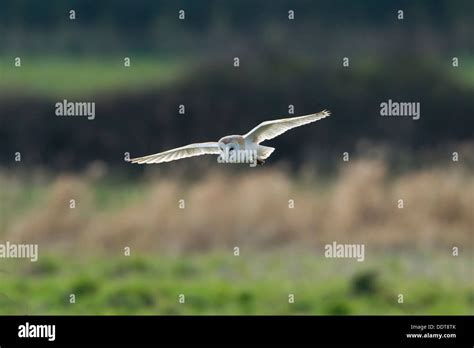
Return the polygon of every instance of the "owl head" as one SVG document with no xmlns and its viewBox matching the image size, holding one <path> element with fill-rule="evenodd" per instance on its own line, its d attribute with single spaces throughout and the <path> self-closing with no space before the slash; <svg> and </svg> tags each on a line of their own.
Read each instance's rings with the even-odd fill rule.
<svg viewBox="0 0 474 348">
<path fill-rule="evenodd" d="M 230 135 L 232 136 L 227 136 L 222 138 L 218 141 L 218 145 L 221 152 L 224 153 L 228 153 L 230 154 L 231 152 L 239 150 L 243 148 L 243 140 L 242 136 L 234 135 Z"/>
</svg>

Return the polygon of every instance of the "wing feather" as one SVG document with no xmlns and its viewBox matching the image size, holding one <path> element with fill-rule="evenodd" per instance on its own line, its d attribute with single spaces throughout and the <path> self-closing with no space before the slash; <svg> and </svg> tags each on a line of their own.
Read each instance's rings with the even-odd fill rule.
<svg viewBox="0 0 474 348">
<path fill-rule="evenodd" d="M 130 162 L 140 164 L 148 164 L 157 163 L 168 162 L 185 158 L 203 155 L 208 154 L 219 154 L 220 152 L 219 147 L 217 142 L 208 142 L 204 143 L 196 143 L 173 149 L 163 152 L 141 157 L 131 159 Z"/>
<path fill-rule="evenodd" d="M 321 112 L 297 117 L 289 118 L 267 121 L 263 122 L 254 128 L 248 133 L 243 137 L 251 139 L 254 143 L 258 144 L 266 140 L 269 140 L 274 138 L 293 128 L 308 124 L 317 121 L 330 115 L 330 111 L 324 110 Z"/>
</svg>

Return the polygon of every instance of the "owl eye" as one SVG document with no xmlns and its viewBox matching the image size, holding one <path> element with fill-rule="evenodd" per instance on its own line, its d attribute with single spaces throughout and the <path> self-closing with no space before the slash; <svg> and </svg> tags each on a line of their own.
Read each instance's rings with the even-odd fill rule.
<svg viewBox="0 0 474 348">
<path fill-rule="evenodd" d="M 235 150 L 235 146 L 233 145 L 229 145 L 229 152 L 230 152 Z"/>
</svg>

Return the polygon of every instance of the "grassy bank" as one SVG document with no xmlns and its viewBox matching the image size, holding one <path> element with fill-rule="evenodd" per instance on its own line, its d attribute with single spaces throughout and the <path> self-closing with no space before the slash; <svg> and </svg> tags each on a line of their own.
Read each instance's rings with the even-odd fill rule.
<svg viewBox="0 0 474 348">
<path fill-rule="evenodd" d="M 272 253 L 259 253 L 243 249 L 240 256 L 233 256 L 232 251 L 191 256 L 173 257 L 159 254 L 146 256 L 82 257 L 77 258 L 42 255 L 36 264 L 25 261 L 2 261 L 2 281 L 0 287 L 0 314 L 369 314 L 472 314 L 474 297 L 473 279 L 466 279 L 469 269 L 469 260 L 464 257 L 455 258 L 426 253 L 368 254 L 366 262 L 359 263 L 354 260 L 326 259 L 313 250 L 282 250 Z M 294 294 L 295 303 L 288 303 L 288 294 Z M 69 294 L 75 294 L 75 304 L 69 302 Z M 185 294 L 185 303 L 179 303 L 179 294 Z M 404 303 L 398 303 L 398 294 L 404 294 Z"/>
</svg>

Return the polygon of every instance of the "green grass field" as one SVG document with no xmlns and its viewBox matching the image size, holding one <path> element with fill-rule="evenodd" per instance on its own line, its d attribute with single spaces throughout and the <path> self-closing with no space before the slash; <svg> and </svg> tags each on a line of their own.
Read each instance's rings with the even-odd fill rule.
<svg viewBox="0 0 474 348">
<path fill-rule="evenodd" d="M 124 67 L 124 56 L 85 56 L 81 57 L 71 56 L 50 56 L 46 55 L 32 56 L 21 56 L 21 67 L 14 67 L 14 57 L 2 57 L 0 67 L 0 93 L 26 95 L 30 94 L 49 97 L 84 97 L 95 96 L 99 93 L 110 93 L 165 86 L 185 78 L 190 73 L 195 71 L 201 59 L 195 56 L 191 59 L 161 56 L 131 56 L 131 67 Z M 453 68 L 445 62 L 435 61 L 425 61 L 437 71 L 445 71 L 451 79 L 464 88 L 474 88 L 474 60 L 468 56 L 461 56 L 459 60 L 459 68 Z M 382 71 L 384 62 L 372 57 L 367 58 L 354 67 L 361 77 L 366 78 L 373 76 Z M 305 61 L 303 65 L 311 62 Z"/>
<path fill-rule="evenodd" d="M 191 65 L 181 59 L 174 59 L 161 57 L 141 56 L 131 56 L 131 67 L 124 67 L 124 57 L 84 57 L 36 56 L 30 57 L 22 55 L 21 67 L 15 67 L 13 59 L 7 62 L 3 57 L 2 62 L 0 85 L 0 91 L 14 93 L 18 90 L 20 94 L 31 94 L 49 97 L 63 97 L 94 96 L 98 93 L 109 93 L 154 87 L 158 87 L 175 81 L 188 73 Z"/>
<path fill-rule="evenodd" d="M 311 249 L 304 252 L 289 249 L 259 254 L 241 249 L 241 256 L 233 256 L 232 250 L 184 257 L 159 255 L 142 256 L 84 257 L 41 255 L 38 262 L 11 260 L 1 262 L 0 314 L 250 314 L 472 314 L 474 297 L 472 279 L 466 282 L 465 276 L 471 267 L 468 259 L 436 256 L 432 254 L 400 254 L 369 256 L 363 264 L 350 260 L 332 260 L 316 255 Z M 76 304 L 69 303 L 69 294 L 76 294 Z M 290 305 L 288 298 L 289 293 L 294 294 L 295 301 Z M 179 303 L 179 294 L 185 294 L 185 304 Z M 404 303 L 398 303 L 398 294 L 404 294 Z"/>
</svg>

